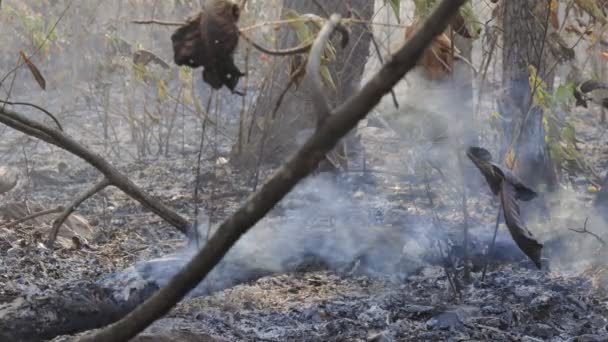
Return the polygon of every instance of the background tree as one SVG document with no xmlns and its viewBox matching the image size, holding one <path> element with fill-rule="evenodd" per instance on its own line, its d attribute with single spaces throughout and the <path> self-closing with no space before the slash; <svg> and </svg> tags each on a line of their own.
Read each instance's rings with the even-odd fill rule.
<svg viewBox="0 0 608 342">
<path fill-rule="evenodd" d="M 544 0 L 512 0 L 502 2 L 502 11 L 503 45 L 502 56 L 503 67 L 502 76 L 504 93 L 499 99 L 499 111 L 504 119 L 502 153 L 505 157 L 505 161 L 530 187 L 535 188 L 544 183 L 552 190 L 556 184 L 556 175 L 545 139 L 545 129 L 543 125 L 544 112 L 542 106 L 535 100 L 540 93 L 540 82 L 546 83 L 546 90 L 553 90 L 554 77 L 552 72 L 553 60 L 545 43 L 550 23 L 550 4 Z M 531 84 L 531 70 L 535 70 L 537 83 Z"/>
<path fill-rule="evenodd" d="M 239 164 L 254 165 L 260 162 L 259 157 L 264 161 L 281 161 L 292 153 L 298 145 L 297 136 L 305 137 L 306 130 L 314 128 L 316 121 L 316 115 L 309 97 L 310 93 L 305 82 L 293 87 L 285 94 L 275 118 L 271 117 L 275 107 L 290 80 L 290 72 L 294 72 L 303 60 L 303 56 L 277 57 L 263 82 L 256 101 L 245 117 L 245 128 L 240 132 L 242 151 L 235 146 L 234 153 L 235 159 Z M 365 25 L 352 25 L 350 42 L 345 49 L 341 49 L 336 38 L 333 44 L 336 48 L 335 60 L 329 64 L 329 74 L 334 87 L 325 83 L 331 107 L 341 103 L 358 89 L 369 52 L 370 38 Z M 283 19 L 289 13 L 299 15 L 311 13 L 322 16 L 326 15 L 325 10 L 331 13 L 338 13 L 345 17 L 353 15 L 360 16 L 364 20 L 371 20 L 374 5 L 373 1 L 362 0 L 334 1 L 313 1 L 283 0 L 282 12 Z M 282 49 L 301 44 L 293 27 L 287 26 L 279 30 L 276 46 Z M 322 9 L 314 3 L 321 3 Z"/>
</svg>

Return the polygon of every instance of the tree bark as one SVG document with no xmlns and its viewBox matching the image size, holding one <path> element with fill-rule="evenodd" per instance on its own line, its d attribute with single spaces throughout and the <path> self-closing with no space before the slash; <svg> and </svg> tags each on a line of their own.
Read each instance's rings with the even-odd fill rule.
<svg viewBox="0 0 608 342">
<path fill-rule="evenodd" d="M 501 115 L 505 118 L 504 125 L 504 138 L 500 155 L 504 157 L 510 148 L 514 148 L 515 154 L 515 162 L 512 170 L 533 189 L 544 183 L 550 191 L 555 187 L 557 181 L 555 171 L 545 140 L 545 130 L 543 124 L 543 109 L 534 105 L 532 99 L 536 89 L 531 89 L 529 79 L 529 65 L 534 66 L 537 70 L 537 74 L 547 85 L 547 90 L 552 91 L 554 80 L 553 73 L 548 73 L 554 62 L 545 43 L 549 22 L 547 18 L 547 0 L 511 0 L 502 2 L 503 10 L 503 86 L 505 90 L 503 95 L 498 101 Z"/>
<path fill-rule="evenodd" d="M 302 82 L 298 88 L 292 87 L 285 96 L 280 107 L 275 120 L 270 120 L 270 116 L 281 94 L 289 82 L 288 67 L 292 57 L 282 57 L 275 60 L 274 70 L 265 78 L 263 87 L 257 100 L 245 119 L 245 129 L 241 132 L 243 145 L 241 153 L 233 159 L 239 164 L 250 165 L 255 164 L 261 153 L 260 144 L 264 140 L 263 162 L 280 162 L 293 153 L 299 145 L 296 137 L 307 129 L 312 133 L 316 123 L 316 115 L 309 96 L 310 92 L 306 82 Z M 354 25 L 350 27 L 351 32 L 349 45 L 344 49 L 340 48 L 338 35 L 331 41 L 336 50 L 336 60 L 329 65 L 332 79 L 336 86 L 335 90 L 325 87 L 330 102 L 330 106 L 334 107 L 343 102 L 358 89 L 369 52 L 370 36 L 365 33 L 365 25 Z M 371 20 L 374 4 L 368 0 L 358 0 L 340 1 L 320 0 L 318 1 L 329 13 L 338 13 L 345 17 L 349 16 L 348 12 L 351 7 L 365 20 Z M 299 14 L 312 13 L 322 16 L 326 15 L 313 1 L 291 0 L 284 0 L 282 12 L 283 17 L 287 11 L 294 10 Z M 278 47 L 282 49 L 300 45 L 296 35 L 290 27 L 286 26 L 280 30 Z"/>
</svg>

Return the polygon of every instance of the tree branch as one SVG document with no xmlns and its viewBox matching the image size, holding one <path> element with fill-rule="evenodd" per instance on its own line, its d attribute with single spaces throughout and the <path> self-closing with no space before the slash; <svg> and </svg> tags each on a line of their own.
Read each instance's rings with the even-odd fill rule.
<svg viewBox="0 0 608 342">
<path fill-rule="evenodd" d="M 324 88 L 323 82 L 320 71 L 321 63 L 321 58 L 324 50 L 331 35 L 339 24 L 341 19 L 341 16 L 337 14 L 333 14 L 324 26 L 318 35 L 311 49 L 307 63 L 306 72 L 311 84 L 311 95 L 313 104 L 317 113 L 317 128 L 320 127 L 325 119 L 330 115 L 331 109 L 323 88 Z"/>
<path fill-rule="evenodd" d="M 436 8 L 421 28 L 365 86 L 334 111 L 317 130 L 314 134 L 288 162 L 273 174 L 267 182 L 255 193 L 229 218 L 222 224 L 203 249 L 163 288 L 121 320 L 92 334 L 81 337 L 78 341 L 105 341 L 128 341 L 166 313 L 191 290 L 197 286 L 240 238 L 245 233 L 262 218 L 303 179 L 313 172 L 318 164 L 331 149 L 371 111 L 390 90 L 410 70 L 415 67 L 417 61 L 435 36 L 442 32 L 447 26 L 451 18 L 466 0 L 444 0 Z"/>
<path fill-rule="evenodd" d="M 4 228 L 9 228 L 19 224 L 38 217 L 54 213 L 62 212 L 64 209 L 62 206 L 51 209 L 50 209 L 39 211 L 23 217 L 14 221 L 8 223 L 1 227 Z"/>
<path fill-rule="evenodd" d="M 32 107 L 41 111 L 51 118 L 55 123 L 59 129 L 59 130 L 63 131 L 63 128 L 58 119 L 51 113 L 45 109 L 35 104 L 24 102 L 13 102 L 0 100 L 0 103 L 2 103 L 14 106 L 19 105 L 27 106 Z"/>
<path fill-rule="evenodd" d="M 89 150 L 63 132 L 57 130 L 29 119 L 18 113 L 8 109 L 0 107 L 0 122 L 19 131 L 42 140 L 59 147 L 83 159 L 101 172 L 112 184 L 143 205 L 185 234 L 187 235 L 190 225 L 189 221 L 184 218 L 176 212 L 170 209 L 160 202 L 151 197 L 137 186 L 132 181 L 99 155 Z"/>
<path fill-rule="evenodd" d="M 68 205 L 58 217 L 54 220 L 52 229 L 50 233 L 46 244 L 49 249 L 52 249 L 60 228 L 72 212 L 82 203 L 86 200 L 91 197 L 95 194 L 111 184 L 107 178 L 104 179 L 82 194 L 75 199 L 74 199 L 72 203 Z"/>
</svg>

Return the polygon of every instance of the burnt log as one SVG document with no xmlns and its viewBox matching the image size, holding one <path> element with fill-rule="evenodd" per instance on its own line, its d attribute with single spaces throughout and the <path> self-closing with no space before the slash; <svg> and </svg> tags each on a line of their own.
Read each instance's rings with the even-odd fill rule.
<svg viewBox="0 0 608 342">
<path fill-rule="evenodd" d="M 57 336 L 74 334 L 79 332 L 101 327 L 120 319 L 159 288 L 151 283 L 133 290 L 128 300 L 117 299 L 113 290 L 91 281 L 84 281 L 75 283 L 68 283 L 65 287 L 57 289 L 50 293 L 47 292 L 33 295 L 24 294 L 13 297 L 0 297 L 0 341 L 32 341 L 50 340 Z"/>
</svg>

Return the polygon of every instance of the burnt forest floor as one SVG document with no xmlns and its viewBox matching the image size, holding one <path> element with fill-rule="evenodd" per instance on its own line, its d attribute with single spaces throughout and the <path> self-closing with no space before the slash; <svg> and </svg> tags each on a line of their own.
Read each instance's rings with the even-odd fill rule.
<svg viewBox="0 0 608 342">
<path fill-rule="evenodd" d="M 473 272 L 470 285 L 462 283 L 462 236 L 463 220 L 458 183 L 433 168 L 423 170 L 409 163 L 420 157 L 395 144 L 395 135 L 367 121 L 361 125 L 361 140 L 366 157 L 365 172 L 359 163 L 352 172 L 338 177 L 320 176 L 305 183 L 253 230 L 201 288 L 146 331 L 146 335 L 161 340 L 191 340 L 268 341 L 353 341 L 371 339 L 377 341 L 502 340 L 608 341 L 608 298 L 602 287 L 608 276 L 595 262 L 571 263 L 562 269 L 563 258 L 558 258 L 565 241 L 580 239 L 586 243 L 563 248 L 569 256 L 572 249 L 598 245 L 592 238 L 571 232 L 558 216 L 551 228 L 538 229 L 541 240 L 547 241 L 549 270 L 534 271 L 513 246 L 503 226 L 497 244 L 502 248 L 501 257 L 491 261 L 487 277 L 481 281 L 482 258 L 492 234 L 497 205 L 482 183 L 474 184 L 468 200 Z M 67 230 L 63 231 L 55 250 L 50 251 L 40 243 L 49 232 L 53 216 L 45 216 L 9 228 L 0 226 L 0 319 L 4 306 L 20 298 L 49 298 L 69 284 L 106 282 L 134 271 L 163 286 L 169 275 L 140 266 L 174 255 L 181 266 L 192 253 L 182 235 L 115 188 L 108 188 L 79 207 Z M 7 139 L 0 147 L 4 162 L 21 173 L 18 187 L 3 197 L 2 211 L 5 224 L 29 212 L 65 205 L 99 179 L 98 172 L 78 159 L 42 143 L 5 131 Z M 188 218 L 194 218 L 194 193 L 198 141 L 197 124 L 193 124 L 182 143 L 175 143 L 169 156 L 139 158 L 138 162 L 107 151 L 104 155 L 141 187 Z M 201 222 L 210 217 L 213 226 L 232 213 L 251 192 L 251 170 L 238 170 L 225 163 L 232 140 L 219 136 L 217 151 L 209 147 L 203 157 L 200 188 Z M 599 135 L 604 128 L 579 122 L 585 156 L 599 155 L 607 137 Z M 593 195 L 583 186 L 571 190 L 582 207 L 588 207 Z M 105 149 L 94 136 L 85 134 L 79 139 L 100 153 Z M 75 118 L 66 130 L 73 133 L 87 120 Z M 607 160 L 600 159 L 590 161 L 599 170 Z M 266 167 L 263 177 L 272 171 Z M 319 208 L 330 211 L 326 216 Z"/>
</svg>

